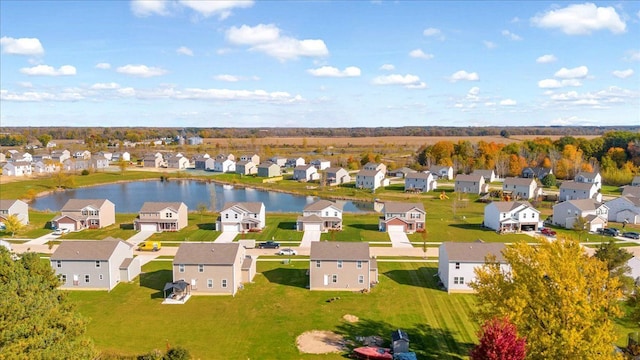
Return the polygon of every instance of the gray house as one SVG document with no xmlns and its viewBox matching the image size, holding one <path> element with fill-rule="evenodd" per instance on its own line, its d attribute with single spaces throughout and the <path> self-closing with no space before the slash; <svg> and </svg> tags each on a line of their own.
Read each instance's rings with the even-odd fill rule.
<svg viewBox="0 0 640 360">
<path fill-rule="evenodd" d="M 340 167 L 330 167 L 325 170 L 326 178 L 328 185 L 338 185 L 346 183 L 351 182 L 351 177 L 348 172 L 344 168 Z"/>
<path fill-rule="evenodd" d="M 274 177 L 279 176 L 281 175 L 281 171 L 280 166 L 271 162 L 265 162 L 261 164 L 258 167 L 257 175 L 260 177 Z"/>
<path fill-rule="evenodd" d="M 250 175 L 257 174 L 257 172 L 258 168 L 257 168 L 256 164 L 251 161 L 242 160 L 238 162 L 237 162 L 235 167 L 235 171 L 237 174 L 246 175 Z"/>
<path fill-rule="evenodd" d="M 488 186 L 485 182 L 484 176 L 480 175 L 468 175 L 460 174 L 455 179 L 454 191 L 456 192 L 478 194 L 483 193 L 488 191 Z"/>
<path fill-rule="evenodd" d="M 437 188 L 437 183 L 434 179 L 433 175 L 428 171 L 426 172 L 420 172 L 410 173 L 406 175 L 404 185 L 406 191 L 413 191 L 426 192 L 434 190 Z"/>
<path fill-rule="evenodd" d="M 309 272 L 310 286 L 310 290 L 343 290 L 347 291 L 370 290 L 371 284 L 378 282 L 378 274 L 377 263 L 375 259 L 371 258 L 368 243 L 356 242 L 312 242 L 310 252 L 310 268 Z"/>
</svg>

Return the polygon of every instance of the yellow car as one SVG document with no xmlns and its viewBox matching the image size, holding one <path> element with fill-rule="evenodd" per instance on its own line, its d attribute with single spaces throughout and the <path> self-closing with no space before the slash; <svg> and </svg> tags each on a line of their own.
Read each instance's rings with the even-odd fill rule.
<svg viewBox="0 0 640 360">
<path fill-rule="evenodd" d="M 156 241 L 145 241 L 141 243 L 140 243 L 138 247 L 138 250 L 143 251 L 157 251 L 161 249 L 161 243 Z"/>
</svg>

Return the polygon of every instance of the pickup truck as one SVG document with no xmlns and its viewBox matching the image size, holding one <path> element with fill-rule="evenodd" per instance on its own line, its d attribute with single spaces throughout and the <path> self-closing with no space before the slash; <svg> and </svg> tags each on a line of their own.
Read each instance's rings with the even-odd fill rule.
<svg viewBox="0 0 640 360">
<path fill-rule="evenodd" d="M 269 248 L 272 249 L 277 249 L 281 246 L 280 245 L 278 242 L 272 241 L 265 241 L 267 242 L 262 242 L 258 244 L 258 248 L 263 249 Z"/>
</svg>

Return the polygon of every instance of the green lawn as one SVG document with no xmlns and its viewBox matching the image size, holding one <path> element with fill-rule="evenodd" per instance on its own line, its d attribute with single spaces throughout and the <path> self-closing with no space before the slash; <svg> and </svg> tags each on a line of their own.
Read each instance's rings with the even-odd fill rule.
<svg viewBox="0 0 640 360">
<path fill-rule="evenodd" d="M 339 231 L 324 233 L 321 236 L 321 240 L 350 241 L 357 242 L 361 241 L 372 242 L 390 242 L 388 233 L 378 231 L 378 222 L 381 214 L 375 213 L 362 214 L 356 213 L 352 214 L 346 213 L 343 216 L 343 230 Z"/>
<path fill-rule="evenodd" d="M 332 330 L 353 339 L 357 336 L 379 335 L 388 341 L 391 330 L 399 328 L 406 330 L 411 338 L 411 348 L 418 353 L 420 359 L 464 359 L 474 341 L 477 327 L 469 315 L 474 303 L 473 295 L 449 295 L 435 288 L 435 265 L 420 263 L 380 263 L 380 284 L 369 294 L 345 292 L 312 292 L 304 288 L 308 282 L 306 274 L 308 262 L 293 262 L 285 266 L 279 262 L 258 262 L 258 273 L 253 284 L 249 284 L 235 297 L 213 296 L 194 296 L 184 305 L 161 305 L 161 287 L 171 279 L 170 262 L 163 261 L 147 264 L 139 281 L 129 284 L 121 284 L 111 292 L 71 292 L 70 296 L 82 314 L 90 319 L 88 331 L 99 349 L 129 354 L 139 354 L 155 348 L 164 349 L 168 340 L 171 345 L 186 347 L 196 359 L 344 359 L 344 354 L 314 355 L 300 354 L 295 345 L 295 337 L 308 330 Z M 347 323 L 341 318 L 346 314 L 356 315 L 361 320 L 356 323 Z M 341 299 L 330 303 L 325 300 L 337 296 Z"/>
<path fill-rule="evenodd" d="M 15 234 L 14 239 L 30 239 L 42 236 L 52 232 L 49 225 L 50 220 L 54 218 L 57 214 L 50 212 L 36 211 L 30 208 L 29 213 L 29 224 L 21 231 Z M 0 230 L 0 237 L 11 238 L 11 234 Z M 3 189 L 0 193 L 4 192 L 4 184 Z"/>
<path fill-rule="evenodd" d="M 258 241 L 262 241 L 274 239 L 284 241 L 301 241 L 303 234 L 295 229 L 297 217 L 301 214 L 293 213 L 266 213 L 266 225 L 262 232 L 250 232 L 245 234 L 241 234 L 236 237 L 236 240 L 241 239 L 254 239 Z"/>
<path fill-rule="evenodd" d="M 153 234 L 149 239 L 155 241 L 214 241 L 221 233 L 215 230 L 215 222 L 217 218 L 217 214 L 210 213 L 201 215 L 201 214 L 194 212 L 188 213 L 188 226 L 179 231 L 175 232 L 165 232 Z"/>
<path fill-rule="evenodd" d="M 133 228 L 133 221 L 138 214 L 130 214 L 116 213 L 116 223 L 112 225 L 98 229 L 87 229 L 77 232 L 73 232 L 60 236 L 60 239 L 72 239 L 95 240 L 101 240 L 110 237 L 126 240 L 137 232 Z"/>
</svg>

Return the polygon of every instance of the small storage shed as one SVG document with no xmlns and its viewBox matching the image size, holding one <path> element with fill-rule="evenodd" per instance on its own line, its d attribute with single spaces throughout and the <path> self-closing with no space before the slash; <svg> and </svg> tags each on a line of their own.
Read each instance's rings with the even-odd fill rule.
<svg viewBox="0 0 640 360">
<path fill-rule="evenodd" d="M 251 256 L 247 255 L 244 259 L 241 268 L 242 278 L 242 282 L 244 283 L 248 283 L 252 282 L 256 272 L 256 262 Z"/>
<path fill-rule="evenodd" d="M 119 268 L 120 274 L 120 280 L 123 281 L 129 282 L 139 275 L 141 271 L 141 266 L 140 262 L 138 258 L 125 258 Z"/>
<path fill-rule="evenodd" d="M 393 331 L 391 336 L 392 340 L 392 351 L 394 354 L 403 353 L 409 352 L 409 338 L 407 333 L 399 329 L 394 331 Z"/>
</svg>

